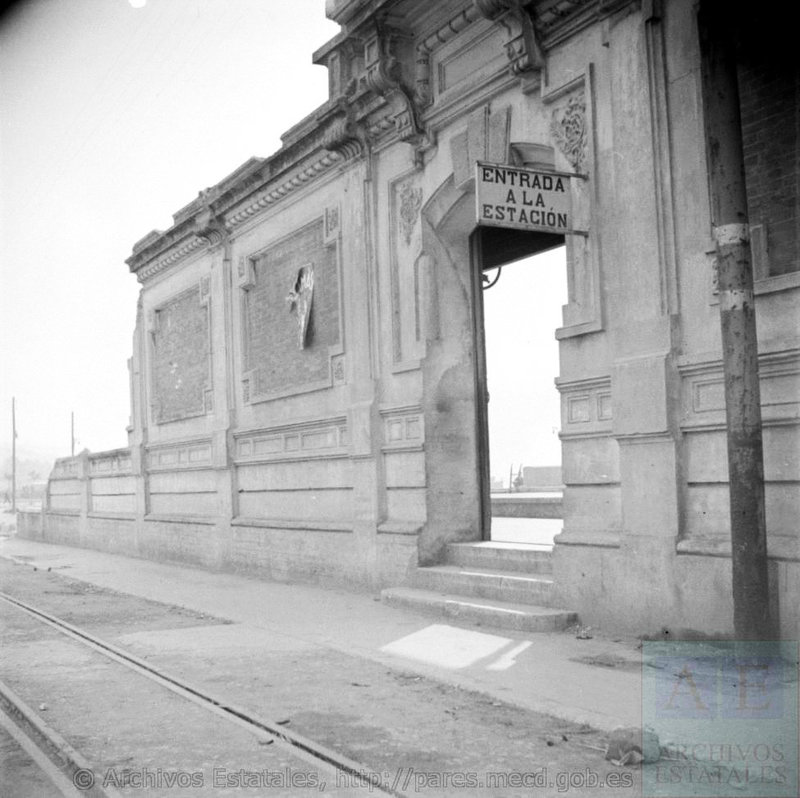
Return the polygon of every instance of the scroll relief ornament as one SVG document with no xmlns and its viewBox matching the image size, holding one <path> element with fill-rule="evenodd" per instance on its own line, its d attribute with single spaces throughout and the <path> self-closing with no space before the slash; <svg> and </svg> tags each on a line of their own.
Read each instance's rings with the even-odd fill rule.
<svg viewBox="0 0 800 798">
<path fill-rule="evenodd" d="M 410 245 L 414 229 L 422 203 L 422 188 L 414 189 L 409 183 L 405 183 L 400 190 L 400 204 L 399 215 L 400 225 L 406 245 Z"/>
<path fill-rule="evenodd" d="M 555 142 L 561 151 L 576 171 L 581 172 L 585 171 L 585 163 L 587 155 L 586 112 L 586 101 L 584 92 L 580 92 L 571 96 L 565 104 L 553 110 L 551 121 L 551 133 Z"/>
<path fill-rule="evenodd" d="M 312 263 L 299 268 L 294 282 L 286 299 L 290 312 L 296 316 L 298 327 L 298 345 L 301 350 L 306 347 L 308 326 L 312 307 L 314 284 L 314 272 Z"/>
</svg>

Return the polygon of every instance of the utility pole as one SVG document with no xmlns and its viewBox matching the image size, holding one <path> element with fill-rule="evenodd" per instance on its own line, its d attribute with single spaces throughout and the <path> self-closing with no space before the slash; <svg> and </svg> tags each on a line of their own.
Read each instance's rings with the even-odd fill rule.
<svg viewBox="0 0 800 798">
<path fill-rule="evenodd" d="M 12 496 L 12 505 L 11 509 L 14 514 L 16 511 L 16 440 L 17 436 L 15 414 L 15 397 L 12 397 L 12 486 L 11 490 Z"/>
<path fill-rule="evenodd" d="M 705 130 L 713 231 L 715 240 L 726 410 L 732 556 L 732 581 L 735 636 L 741 640 L 770 640 L 778 637 L 770 608 L 765 513 L 762 428 L 754 295 L 738 84 L 734 14 L 723 0 L 703 0 L 699 15 Z"/>
</svg>

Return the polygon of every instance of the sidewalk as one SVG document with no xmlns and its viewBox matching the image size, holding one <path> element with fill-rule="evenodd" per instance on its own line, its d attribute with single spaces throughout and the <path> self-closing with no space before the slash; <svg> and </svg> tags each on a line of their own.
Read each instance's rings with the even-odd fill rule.
<svg viewBox="0 0 800 798">
<path fill-rule="evenodd" d="M 88 550 L 58 546 L 11 537 L 0 539 L 0 556 L 53 571 L 95 585 L 221 617 L 235 622 L 226 634 L 244 641 L 268 635 L 315 649 L 336 651 L 475 691 L 513 705 L 608 731 L 618 726 L 641 726 L 641 658 L 635 641 L 596 636 L 591 639 L 577 639 L 573 633 L 527 635 L 473 626 L 458 626 L 382 604 L 377 596 L 300 584 L 274 583 L 228 573 L 219 573 Z"/>
</svg>

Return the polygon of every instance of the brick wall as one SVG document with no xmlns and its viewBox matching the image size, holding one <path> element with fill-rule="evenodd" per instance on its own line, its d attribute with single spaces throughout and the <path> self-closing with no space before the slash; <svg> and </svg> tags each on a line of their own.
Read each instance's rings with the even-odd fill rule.
<svg viewBox="0 0 800 798">
<path fill-rule="evenodd" d="M 196 287 L 179 295 L 156 311 L 157 321 L 154 338 L 153 355 L 153 379 L 156 419 L 160 423 L 203 414 L 206 409 L 206 392 L 210 387 L 209 348 L 209 323 L 207 306 L 200 303 L 200 288 Z"/>
<path fill-rule="evenodd" d="M 765 236 L 767 267 L 761 276 L 782 274 L 800 269 L 798 246 L 798 229 L 800 225 L 800 198 L 798 190 L 798 133 L 800 129 L 800 69 L 772 58 L 762 52 L 756 51 L 748 56 L 740 68 L 740 88 L 746 177 L 750 222 L 751 226 L 762 226 L 761 235 Z"/>
<path fill-rule="evenodd" d="M 298 231 L 263 254 L 254 265 L 254 285 L 246 294 L 247 369 L 255 372 L 254 392 L 261 395 L 284 392 L 329 379 L 329 347 L 339 343 L 339 290 L 335 248 L 323 244 L 323 224 L 321 220 Z M 295 283 L 299 268 L 313 264 L 314 279 L 313 300 L 304 349 L 299 348 L 297 319 L 286 300 Z"/>
</svg>

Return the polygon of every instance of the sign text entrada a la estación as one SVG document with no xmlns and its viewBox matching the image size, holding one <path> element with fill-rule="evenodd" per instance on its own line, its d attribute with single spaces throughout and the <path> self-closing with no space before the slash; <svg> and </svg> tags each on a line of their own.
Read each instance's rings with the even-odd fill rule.
<svg viewBox="0 0 800 798">
<path fill-rule="evenodd" d="M 571 195 L 570 176 L 496 164 L 476 162 L 476 185 L 477 219 L 479 224 L 550 232 L 562 234 L 572 232 Z"/>
</svg>

